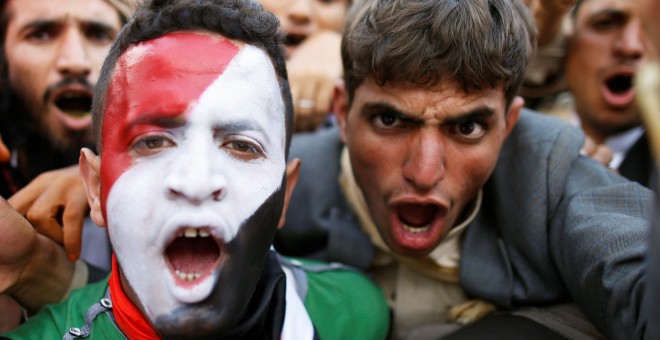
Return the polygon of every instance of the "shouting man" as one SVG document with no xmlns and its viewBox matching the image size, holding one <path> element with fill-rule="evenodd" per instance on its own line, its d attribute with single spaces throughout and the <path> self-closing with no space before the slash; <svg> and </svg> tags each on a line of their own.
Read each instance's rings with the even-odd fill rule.
<svg viewBox="0 0 660 340">
<path fill-rule="evenodd" d="M 93 107 L 94 125 L 100 157 L 86 148 L 80 156 L 80 167 L 91 208 L 91 216 L 98 225 L 106 226 L 114 249 L 113 268 L 108 282 L 88 286 L 60 305 L 49 307 L 10 336 L 28 335 L 42 338 L 87 336 L 136 338 L 312 339 L 318 334 L 323 339 L 351 337 L 384 338 L 388 328 L 388 310 L 380 291 L 366 279 L 354 272 L 337 270 L 335 265 L 326 270 L 307 272 L 295 265 L 283 270 L 270 246 L 297 178 L 299 162 L 294 160 L 287 168 L 286 156 L 293 125 L 292 107 L 282 53 L 277 42 L 277 19 L 252 1 L 153 1 L 145 3 L 123 30 L 104 65 Z"/>
</svg>

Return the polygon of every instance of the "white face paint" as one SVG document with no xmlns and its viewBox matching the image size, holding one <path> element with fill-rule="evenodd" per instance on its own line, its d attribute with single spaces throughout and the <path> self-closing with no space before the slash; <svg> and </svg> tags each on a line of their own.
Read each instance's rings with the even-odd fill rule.
<svg viewBox="0 0 660 340">
<path fill-rule="evenodd" d="M 285 135 L 284 106 L 274 68 L 266 54 L 256 47 L 244 45 L 227 67 L 200 96 L 197 102 L 190 102 L 183 126 L 153 129 L 133 139 L 131 153 L 133 164 L 119 176 L 110 189 L 106 205 L 110 237 L 122 272 L 145 309 L 150 319 L 169 314 L 182 305 L 197 303 L 207 298 L 213 292 L 218 275 L 227 256 L 224 246 L 236 236 L 242 223 L 247 219 L 280 187 L 285 169 Z M 199 240 L 207 234 L 220 241 L 220 257 L 216 259 L 206 256 L 199 260 L 190 252 L 181 263 L 188 263 L 177 272 L 165 251 L 178 236 L 188 234 Z"/>
</svg>

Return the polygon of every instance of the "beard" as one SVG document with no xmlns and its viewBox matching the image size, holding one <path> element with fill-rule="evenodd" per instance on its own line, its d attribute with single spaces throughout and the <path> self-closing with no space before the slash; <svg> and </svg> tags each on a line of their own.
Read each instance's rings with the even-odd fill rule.
<svg viewBox="0 0 660 340">
<path fill-rule="evenodd" d="M 6 85 L 0 96 L 0 134 L 8 149 L 18 151 L 19 159 L 19 172 L 28 182 L 43 172 L 77 164 L 81 148 L 85 147 L 95 150 L 93 143 L 84 140 L 88 132 L 82 131 L 73 132 L 71 142 L 58 140 L 52 136 L 46 128 L 40 128 L 40 117 L 45 113 L 37 112 L 35 106 L 29 104 L 29 100 L 12 86 L 8 76 L 8 72 L 4 72 L 2 82 Z M 79 79 L 66 78 L 63 82 L 80 82 Z M 84 83 L 89 86 L 85 78 Z"/>
</svg>

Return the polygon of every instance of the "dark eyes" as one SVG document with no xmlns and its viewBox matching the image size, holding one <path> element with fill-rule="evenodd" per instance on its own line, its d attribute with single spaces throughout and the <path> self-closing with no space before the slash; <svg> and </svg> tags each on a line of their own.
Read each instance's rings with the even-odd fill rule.
<svg viewBox="0 0 660 340">
<path fill-rule="evenodd" d="M 248 161 L 254 160 L 265 157 L 263 149 L 259 144 L 242 136 L 233 136 L 229 135 L 224 137 L 220 144 L 219 148 L 225 150 L 232 156 L 241 160 Z M 154 134 L 142 136 L 136 139 L 130 147 L 130 152 L 139 157 L 146 157 L 156 155 L 176 146 L 173 138 L 167 134 Z"/>
<path fill-rule="evenodd" d="M 232 155 L 242 160 L 246 161 L 255 160 L 259 158 L 263 158 L 265 155 L 263 150 L 258 143 L 251 141 L 237 139 L 233 139 L 234 137 L 229 136 L 223 143 L 221 147 L 228 151 Z"/>
<path fill-rule="evenodd" d="M 132 152 L 139 156 L 149 156 L 158 154 L 167 149 L 176 145 L 170 137 L 162 135 L 149 135 L 139 138 L 132 144 L 131 149 Z"/>
<path fill-rule="evenodd" d="M 64 28 L 56 26 L 52 26 L 47 26 L 38 28 L 26 34 L 25 39 L 35 43 L 42 44 L 56 40 L 61 34 L 64 34 Z M 103 27 L 99 27 L 92 25 L 92 26 L 85 28 L 83 32 L 85 39 L 90 42 L 96 44 L 111 44 L 116 36 L 116 32 L 114 30 Z"/>
<path fill-rule="evenodd" d="M 477 122 L 472 121 L 460 123 L 456 125 L 452 128 L 457 135 L 467 140 L 477 140 L 484 136 L 486 132 L 485 126 Z"/>
</svg>

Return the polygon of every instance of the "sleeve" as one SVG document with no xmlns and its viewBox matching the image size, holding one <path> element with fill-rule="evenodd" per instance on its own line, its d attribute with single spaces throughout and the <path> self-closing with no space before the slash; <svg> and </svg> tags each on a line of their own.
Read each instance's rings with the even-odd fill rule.
<svg viewBox="0 0 660 340">
<path fill-rule="evenodd" d="M 556 173 L 549 169 L 548 183 L 565 183 L 561 197 L 550 221 L 550 251 L 560 273 L 571 295 L 596 326 L 610 338 L 617 339 L 640 338 L 645 322 L 641 309 L 645 278 L 644 263 L 649 235 L 649 220 L 653 199 L 652 193 L 644 187 L 614 174 L 604 166 L 594 166 L 595 161 L 584 157 L 577 157 L 566 176 L 552 178 Z M 554 150 L 555 155 L 562 150 Z"/>
</svg>

